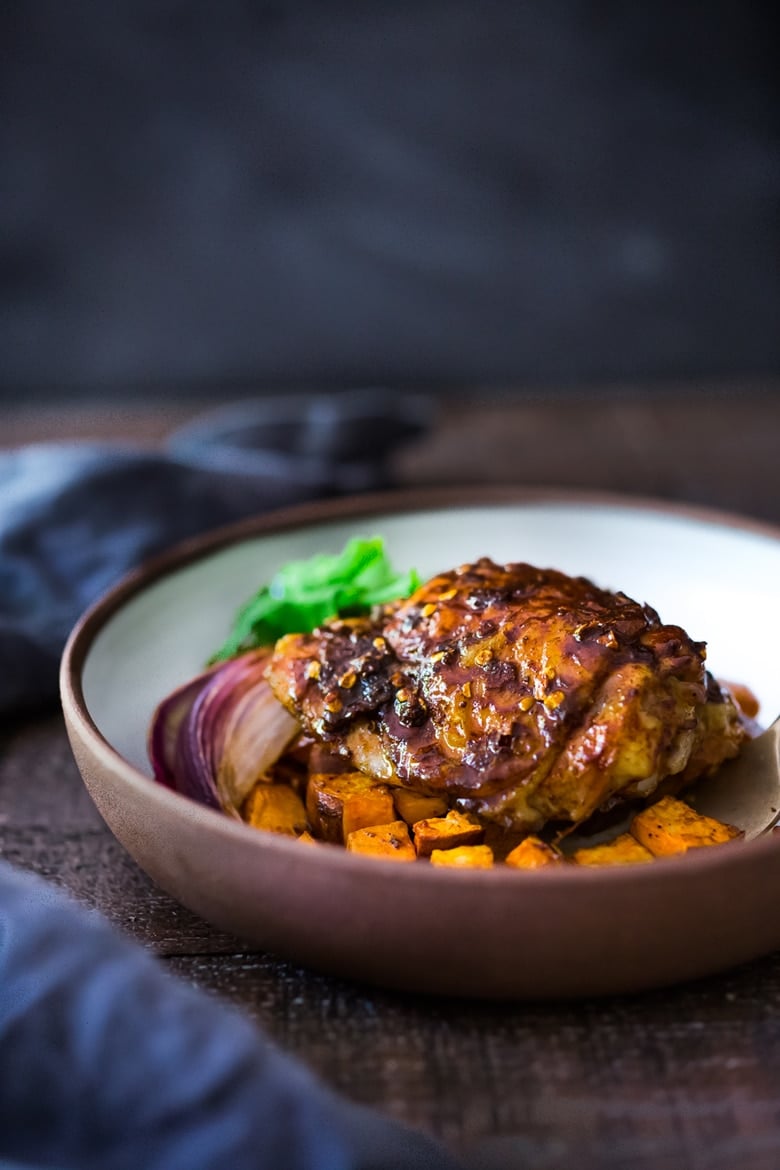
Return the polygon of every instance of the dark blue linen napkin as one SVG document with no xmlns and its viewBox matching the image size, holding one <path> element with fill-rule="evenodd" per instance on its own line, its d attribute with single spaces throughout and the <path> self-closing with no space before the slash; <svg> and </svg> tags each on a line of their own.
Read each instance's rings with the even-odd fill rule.
<svg viewBox="0 0 780 1170">
<path fill-rule="evenodd" d="M 151 956 L 53 887 L 0 862 L 0 1165 L 59 1170 L 456 1170 L 454 1161 L 426 1137 L 339 1098 L 300 1065 L 274 1048 L 258 1029 L 214 999 L 169 976 Z M 174 435 L 163 453 L 108 444 L 45 444 L 0 454 L 0 714 L 55 698 L 58 662 L 67 633 L 84 608 L 112 583 L 146 557 L 181 539 L 261 510 L 309 498 L 389 486 L 388 457 L 398 443 L 424 430 L 431 406 L 425 400 L 375 391 L 337 397 L 307 396 L 241 404 L 205 417 Z"/>
<path fill-rule="evenodd" d="M 457 1162 L 427 1137 L 340 1098 L 295 1061 L 285 1056 L 245 1019 L 210 996 L 168 975 L 151 955 L 113 930 L 96 912 L 83 909 L 52 886 L 0 862 L 0 1166 L 20 1165 L 36 1170 L 457 1170 Z"/>
<path fill-rule="evenodd" d="M 209 413 L 173 434 L 163 452 L 118 444 L 46 443 L 0 453 L 0 714 L 56 700 L 58 664 L 67 635 L 84 609 L 111 585 L 146 558 L 178 542 L 246 516 L 303 500 L 393 486 L 389 459 L 399 444 L 424 432 L 432 416 L 432 401 L 422 396 L 379 389 L 334 394 L 293 394 L 238 403 Z"/>
</svg>

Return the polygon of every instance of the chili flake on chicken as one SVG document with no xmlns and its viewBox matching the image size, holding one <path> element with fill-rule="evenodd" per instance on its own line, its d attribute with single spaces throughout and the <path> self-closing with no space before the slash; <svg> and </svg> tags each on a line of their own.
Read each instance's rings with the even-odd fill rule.
<svg viewBox="0 0 780 1170">
<path fill-rule="evenodd" d="M 681 786 L 715 770 L 726 759 L 736 755 L 747 734 L 732 699 L 705 670 L 705 643 L 693 641 L 681 627 L 664 624 L 652 607 L 600 588 L 587 579 L 519 563 L 503 565 L 486 558 L 434 577 L 406 599 L 375 609 L 370 616 L 329 621 L 311 633 L 286 635 L 277 642 L 267 676 L 275 694 L 309 734 L 371 777 L 425 794 L 443 794 L 463 808 L 511 829 L 534 831 L 551 821 L 579 823 L 620 799 L 650 796 L 668 777 L 677 777 Z"/>
</svg>

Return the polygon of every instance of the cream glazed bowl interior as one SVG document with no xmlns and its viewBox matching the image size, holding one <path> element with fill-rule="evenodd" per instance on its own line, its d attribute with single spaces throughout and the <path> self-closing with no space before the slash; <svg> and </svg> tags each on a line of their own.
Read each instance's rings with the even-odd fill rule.
<svg viewBox="0 0 780 1170">
<path fill-rule="evenodd" d="M 84 614 L 68 641 L 61 668 L 62 703 L 73 752 L 90 793 L 111 831 L 157 884 L 201 917 L 260 948 L 319 970 L 394 988 L 489 998 L 555 998 L 635 991 L 714 973 L 780 947 L 780 839 L 777 834 L 634 867 L 464 870 L 396 864 L 258 831 L 163 787 L 153 780 L 146 749 L 148 723 L 159 700 L 202 668 L 210 653 L 222 642 L 236 609 L 287 560 L 340 550 L 350 537 L 382 535 L 397 569 L 415 567 L 423 578 L 482 556 L 557 568 L 646 602 L 708 646 L 708 665 L 716 676 L 747 684 L 759 699 L 765 725 L 780 712 L 780 623 L 776 618 L 780 577 L 780 530 L 735 517 L 636 499 L 517 488 L 370 495 L 309 505 L 262 516 L 176 548 L 125 579 Z"/>
</svg>

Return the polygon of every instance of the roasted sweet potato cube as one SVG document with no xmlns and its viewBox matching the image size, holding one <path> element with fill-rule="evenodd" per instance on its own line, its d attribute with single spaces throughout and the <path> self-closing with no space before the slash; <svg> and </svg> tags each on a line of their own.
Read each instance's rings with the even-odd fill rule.
<svg viewBox="0 0 780 1170">
<path fill-rule="evenodd" d="M 530 835 L 508 853 L 505 859 L 505 864 L 517 868 L 533 869 L 563 864 L 564 860 L 559 850 L 548 844 L 536 836 Z"/>
<path fill-rule="evenodd" d="M 386 824 L 367 827 L 351 832 L 347 838 L 346 847 L 348 851 L 396 861 L 416 861 L 416 854 L 405 821 L 399 820 Z"/>
<path fill-rule="evenodd" d="M 421 794 L 408 789 L 396 788 L 393 792 L 393 798 L 398 814 L 409 826 L 427 818 L 443 816 L 447 813 L 447 801 L 444 797 Z"/>
<path fill-rule="evenodd" d="M 298 835 L 297 840 L 305 844 L 314 845 L 318 844 L 317 840 L 313 836 L 308 830 L 305 830 Z"/>
<path fill-rule="evenodd" d="M 484 831 L 482 825 L 473 818 L 456 810 L 451 810 L 446 816 L 426 818 L 413 824 L 414 842 L 418 857 L 429 857 L 433 850 L 445 850 L 462 846 L 479 844 L 483 841 Z"/>
<path fill-rule="evenodd" d="M 445 866 L 467 868 L 489 868 L 493 866 L 494 858 L 492 849 L 486 845 L 467 845 L 443 849 L 434 848 L 430 855 L 430 863 L 436 866 Z"/>
<path fill-rule="evenodd" d="M 243 809 L 243 817 L 252 827 L 266 831 L 295 836 L 306 829 L 307 823 L 306 811 L 300 798 L 290 786 L 285 784 L 271 784 L 259 782 L 252 790 L 246 799 Z"/>
<path fill-rule="evenodd" d="M 724 844 L 743 837 L 744 833 L 733 826 L 697 813 L 685 802 L 670 796 L 666 796 L 636 815 L 630 825 L 630 833 L 657 858 L 686 852 L 693 848 Z"/>
<path fill-rule="evenodd" d="M 610 866 L 652 862 L 654 858 L 652 853 L 641 844 L 629 833 L 623 833 L 610 842 L 578 849 L 571 856 L 571 861 L 576 864 L 588 866 Z"/>
<path fill-rule="evenodd" d="M 334 774 L 315 774 L 310 777 L 307 792 L 306 808 L 315 835 L 321 839 L 337 843 L 345 843 L 350 833 L 361 828 L 385 824 L 395 821 L 397 816 L 389 788 L 360 772 L 349 772 Z"/>
</svg>

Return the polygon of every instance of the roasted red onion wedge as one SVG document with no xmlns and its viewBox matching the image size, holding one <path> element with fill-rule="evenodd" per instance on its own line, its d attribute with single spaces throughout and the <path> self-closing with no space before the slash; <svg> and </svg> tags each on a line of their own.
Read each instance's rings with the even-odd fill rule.
<svg viewBox="0 0 780 1170">
<path fill-rule="evenodd" d="M 265 680 L 268 651 L 264 649 L 251 652 L 211 668 L 176 690 L 159 705 L 152 720 L 149 738 L 149 754 L 156 779 L 167 786 L 200 802 L 236 815 L 241 804 L 255 783 L 263 777 L 299 732 L 301 726 L 276 699 Z"/>
<path fill-rule="evenodd" d="M 176 761 L 179 732 L 197 697 L 208 684 L 216 668 L 212 668 L 193 678 L 166 696 L 155 710 L 150 726 L 147 744 L 148 756 L 152 765 L 155 777 L 159 782 L 172 789 L 179 790 L 180 786 L 176 772 Z"/>
</svg>

